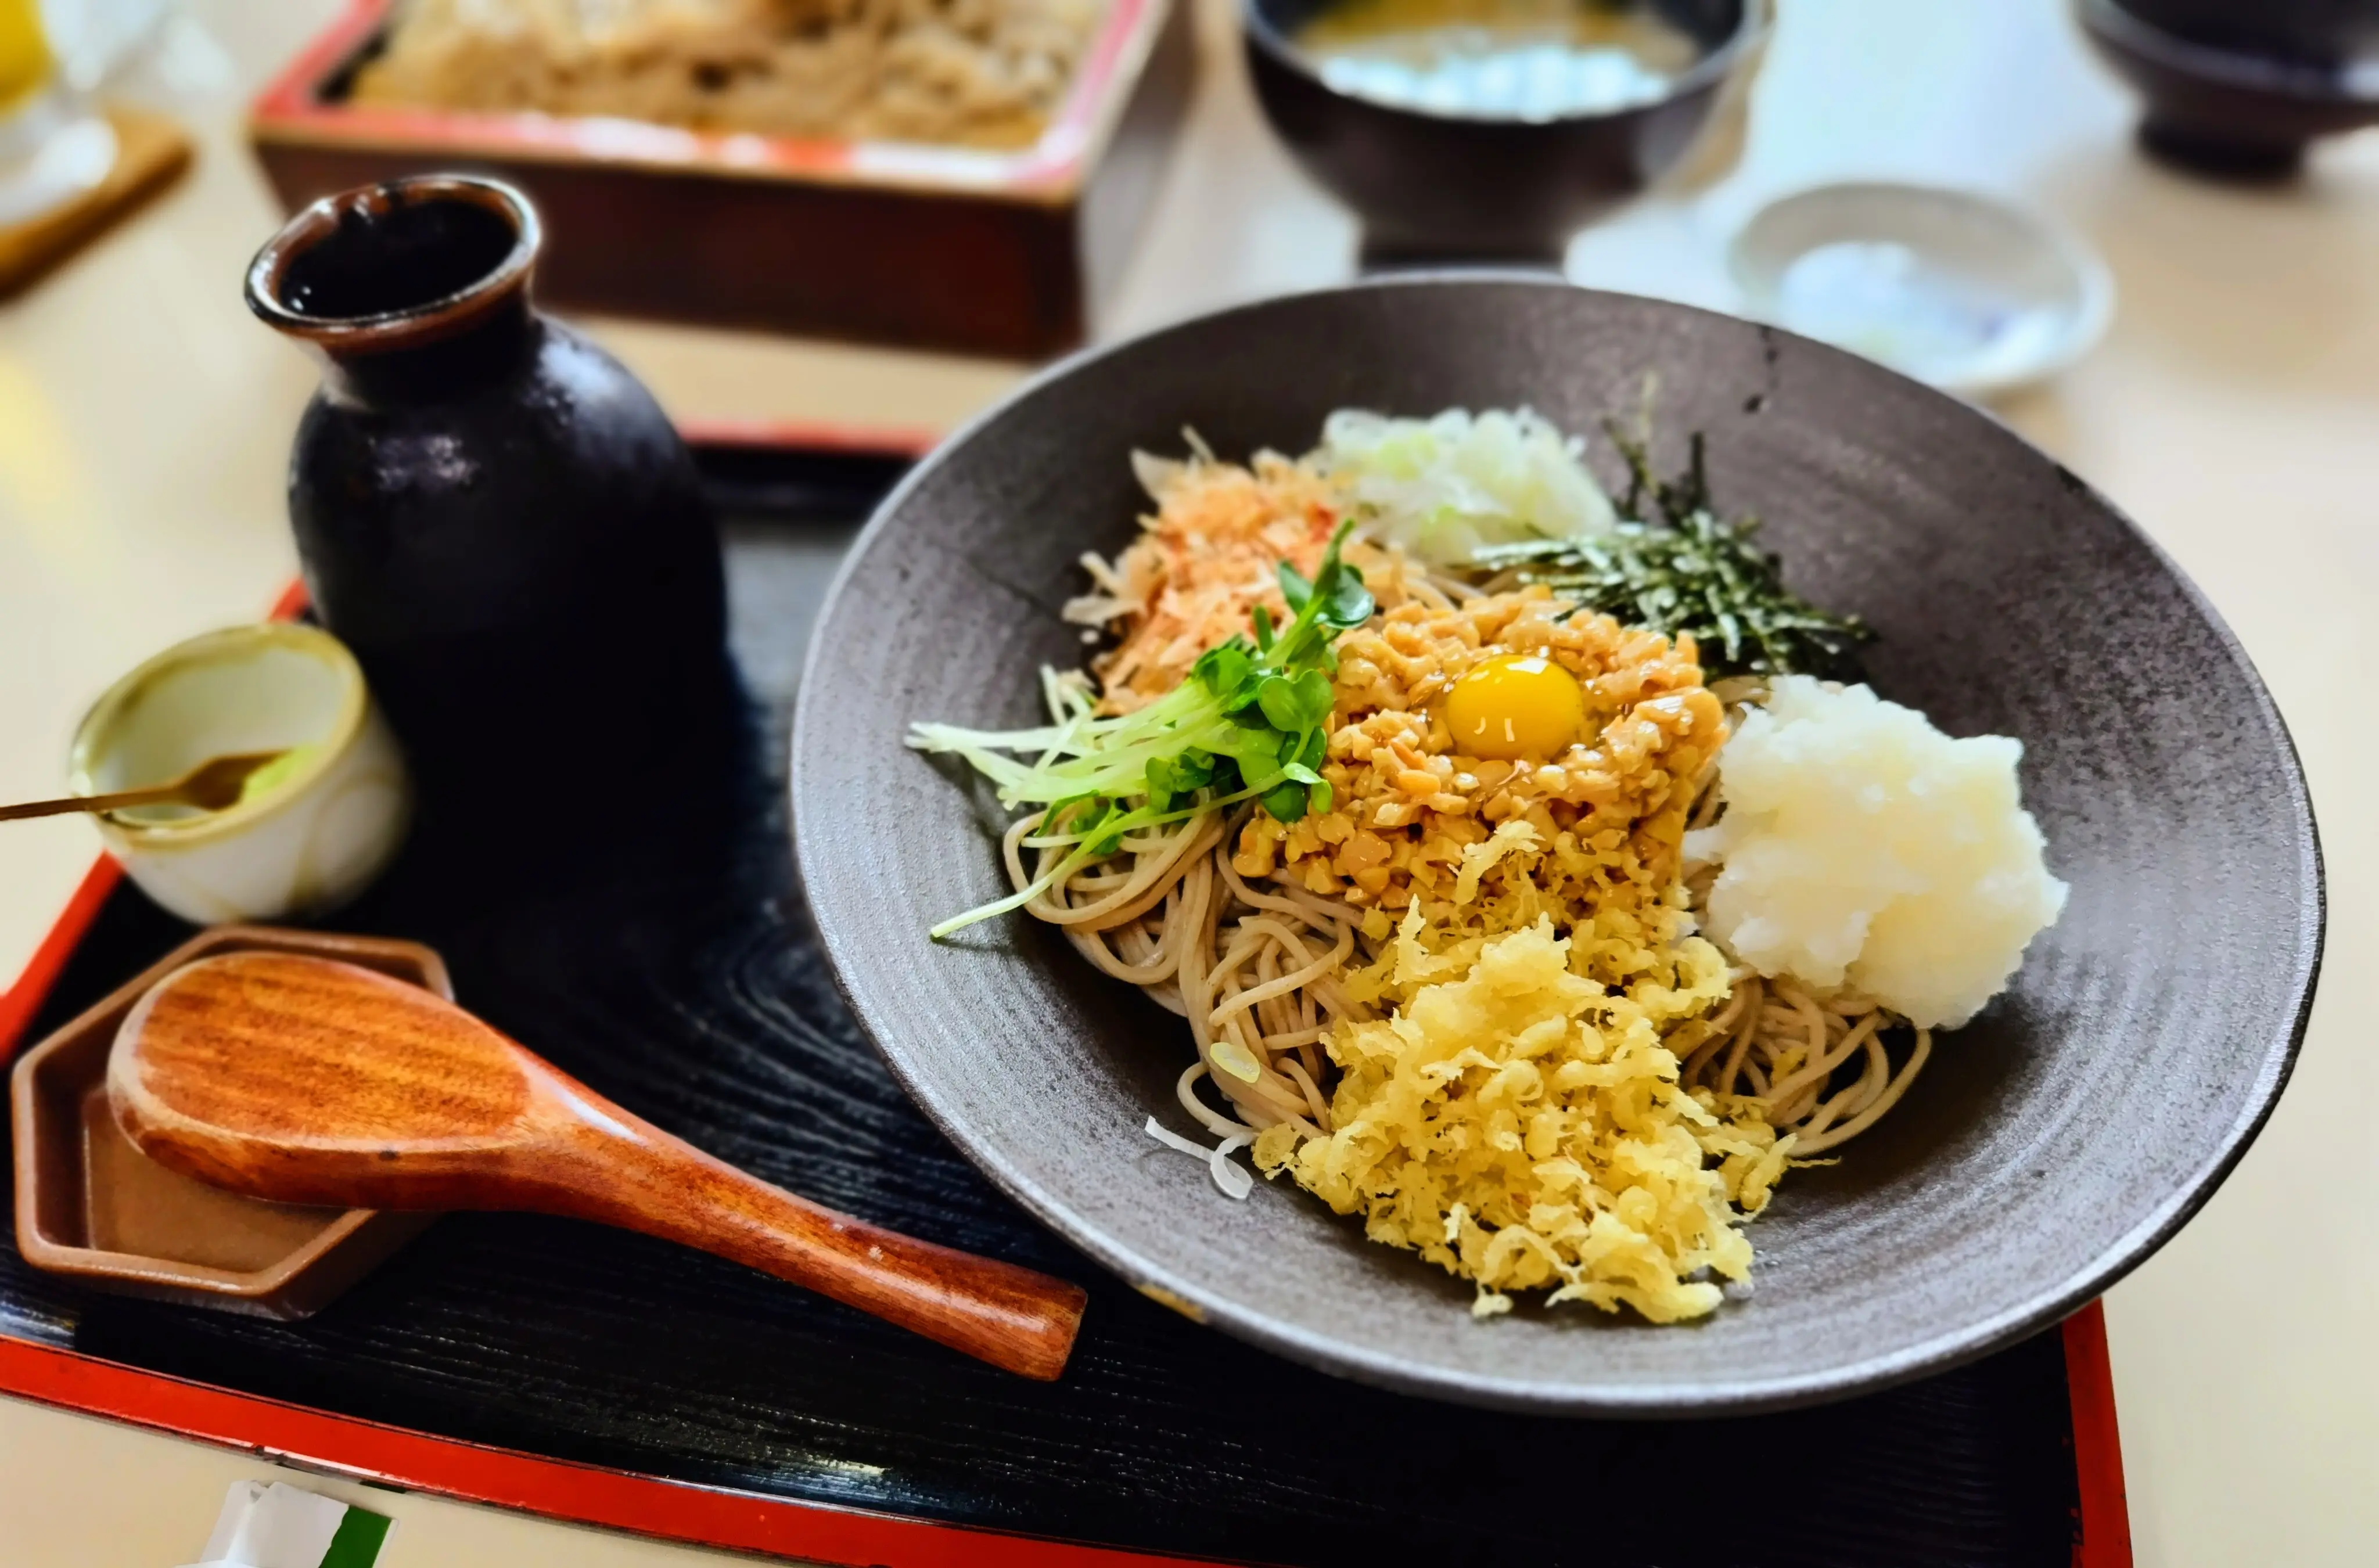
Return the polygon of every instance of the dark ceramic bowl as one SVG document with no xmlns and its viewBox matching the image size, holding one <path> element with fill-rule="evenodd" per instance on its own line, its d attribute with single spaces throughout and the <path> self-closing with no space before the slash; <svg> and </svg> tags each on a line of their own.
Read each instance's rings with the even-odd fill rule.
<svg viewBox="0 0 2379 1568">
<path fill-rule="evenodd" d="M 2379 48 L 2379 5 L 2373 0 L 2121 0 L 2121 8 L 2139 20 L 2176 38 L 2231 53 L 2338 68 Z"/>
<path fill-rule="evenodd" d="M 1427 1394 L 1543 1413 L 1670 1414 L 1744 1411 L 1830 1399 L 1944 1369 L 2046 1326 L 2104 1289 L 2175 1233 L 2234 1164 L 2277 1097 L 2300 1038 L 2320 952 L 2324 905 L 2314 822 L 2288 735 L 2249 661 L 2198 593 L 2147 540 L 2083 483 L 1981 413 L 1861 358 L 1738 319 L 1513 277 L 1418 277 L 1269 302 L 1201 320 L 1060 365 L 947 443 L 890 496 L 851 553 L 814 641 L 791 753 L 798 860 L 827 948 L 858 1015 L 924 1108 L 1008 1193 L 1102 1263 L 1214 1326 L 1332 1371 Z M 1085 650 L 1057 608 L 1081 586 L 1080 552 L 1120 549 L 1142 509 L 1127 452 L 1179 451 L 1185 424 L 1226 453 L 1307 447 L 1329 410 L 1351 403 L 1408 415 L 1526 403 L 1572 431 L 1636 407 L 1653 376 L 1662 463 L 1703 431 L 1719 501 L 1760 514 L 1797 587 L 1876 626 L 1872 681 L 1954 733 L 2003 732 L 2024 741 L 2023 789 L 2072 897 L 2004 997 L 1941 1045 L 1905 1102 L 1831 1167 L 1794 1172 L 1752 1232 L 1757 1292 L 1685 1328 L 1536 1306 L 1475 1324 L 1468 1287 L 1274 1183 L 1238 1204 L 1141 1130 L 1149 1116 L 1190 1132 L 1172 1089 L 1191 1051 L 1182 1022 L 1087 965 L 1049 928 L 1011 917 L 935 945 L 927 924 L 1004 892 L 987 799 L 900 742 L 910 720 L 1037 723 L 1036 669 L 1078 664 Z"/>
<path fill-rule="evenodd" d="M 2264 0 L 2247 6 L 2228 0 L 2075 0 L 2083 30 L 2097 51 L 2147 102 L 2139 135 L 2144 148 L 2166 162 L 2202 174 L 2249 180 L 2285 178 L 2299 169 L 2310 142 L 2379 124 L 2379 8 L 2365 0 Z"/>
<path fill-rule="evenodd" d="M 1291 39 L 1332 0 L 1243 0 L 1245 52 L 1262 108 L 1292 154 L 1309 175 L 1354 210 L 1363 225 L 1365 260 L 1375 265 L 1436 259 L 1555 263 L 1576 230 L 1647 188 L 1685 156 L 1708 121 L 1729 75 L 1748 59 L 1767 10 L 1757 0 L 1643 0 L 1643 6 L 1697 40 L 1702 56 L 1655 102 L 1633 108 L 1542 120 L 1456 115 L 1400 107 L 1330 86 Z"/>
</svg>

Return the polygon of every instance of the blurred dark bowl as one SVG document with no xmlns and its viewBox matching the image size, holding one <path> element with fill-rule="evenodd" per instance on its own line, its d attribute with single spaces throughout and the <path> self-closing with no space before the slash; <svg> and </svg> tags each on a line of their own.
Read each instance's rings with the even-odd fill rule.
<svg viewBox="0 0 2379 1568">
<path fill-rule="evenodd" d="M 1363 224 L 1366 264 L 1459 260 L 1557 262 L 1576 231 L 1643 190 L 1684 158 L 1709 120 L 1730 75 L 1750 59 L 1768 8 L 1753 0 L 1644 0 L 1636 8 L 1658 16 L 1697 41 L 1701 57 L 1658 101 L 1619 110 L 1538 120 L 1451 115 L 1397 106 L 1327 85 L 1293 37 L 1334 0 L 1243 0 L 1244 43 L 1259 100 L 1274 128 L 1306 173 L 1354 210 Z"/>
<path fill-rule="evenodd" d="M 2245 179 L 2283 178 L 2296 172 L 2311 141 L 2379 124 L 2379 0 L 2259 0 L 2249 6 L 2224 0 L 2076 0 L 2077 17 L 2093 45 L 2147 101 L 2139 139 L 2152 155 L 2192 172 Z"/>
<path fill-rule="evenodd" d="M 2122 0 L 2121 7 L 2138 20 L 2178 39 L 2229 53 L 2335 68 L 2379 49 L 2379 0 Z"/>
</svg>

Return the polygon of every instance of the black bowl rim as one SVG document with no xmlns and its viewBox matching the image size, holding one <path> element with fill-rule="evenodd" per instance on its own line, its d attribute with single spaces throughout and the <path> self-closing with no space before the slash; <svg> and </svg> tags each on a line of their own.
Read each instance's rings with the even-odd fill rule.
<svg viewBox="0 0 2379 1568">
<path fill-rule="evenodd" d="M 2366 93 L 2354 90 L 2356 72 L 2218 47 L 2189 40 L 2141 18 L 2119 0 L 2076 0 L 2082 26 L 2109 46 L 2127 50 L 2152 66 L 2234 91 L 2334 106 L 2379 106 L 2379 88 Z"/>
<path fill-rule="evenodd" d="M 1262 10 L 1264 0 L 1240 0 L 1238 8 L 1243 33 L 1250 46 L 1332 98 L 1412 124 L 1525 128 L 1543 128 L 1588 126 L 1643 115 L 1686 98 L 1725 78 L 1771 26 L 1771 0 L 1742 0 L 1742 18 L 1733 33 L 1688 69 L 1671 79 L 1660 97 L 1618 109 L 1552 116 L 1540 119 L 1418 109 L 1344 90 L 1325 81 L 1304 53 L 1279 32 Z"/>
<path fill-rule="evenodd" d="M 1003 1191 L 1069 1243 L 1145 1293 L 1161 1291 L 1195 1321 L 1321 1370 L 1394 1391 L 1520 1414 L 1611 1418 L 1668 1418 L 1743 1416 L 1826 1403 L 1914 1381 L 2003 1348 L 2071 1315 L 2137 1268 L 2183 1227 L 2227 1180 L 2272 1115 L 2299 1058 L 2325 957 L 2327 875 L 2299 748 L 2260 674 L 2231 629 L 2192 579 L 2126 513 L 2022 433 L 1970 404 L 1874 362 L 1781 329 L 1675 302 L 1586 288 L 1523 271 L 1459 269 L 1394 274 L 1277 296 L 1209 312 L 1117 342 L 1089 346 L 1049 365 L 951 432 L 888 494 L 849 549 L 822 602 L 803 668 L 822 669 L 821 650 L 857 566 L 913 493 L 973 437 L 1048 386 L 1089 366 L 1228 318 L 1277 308 L 1286 302 L 1389 289 L 1432 289 L 1484 283 L 1564 290 L 1729 322 L 1902 381 L 1906 396 L 1956 404 L 2050 465 L 2066 488 L 2105 510 L 2169 574 L 2244 678 L 2257 714 L 2282 752 L 2297 843 L 2309 863 L 2294 951 L 2301 956 L 2293 1012 L 2258 1067 L 2242 1112 L 2196 1170 L 2130 1231 L 2065 1282 L 1995 1316 L 1894 1352 L 1849 1362 L 1823 1373 L 1612 1390 L 1570 1385 L 1552 1393 L 1527 1380 L 1423 1370 L 1248 1311 L 1108 1237 L 996 1152 L 968 1140 L 933 1091 L 887 1043 L 845 976 L 860 958 L 823 919 L 815 923 L 838 990 L 897 1080 L 943 1133 Z M 797 872 L 803 886 L 815 886 L 827 846 L 823 813 L 802 810 L 816 701 L 797 696 L 789 746 L 788 799 Z"/>
</svg>

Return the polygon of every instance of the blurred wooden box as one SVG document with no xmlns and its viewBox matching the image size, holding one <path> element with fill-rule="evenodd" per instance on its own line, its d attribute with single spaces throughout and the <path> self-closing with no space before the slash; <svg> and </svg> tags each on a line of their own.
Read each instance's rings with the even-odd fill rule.
<svg viewBox="0 0 2379 1568">
<path fill-rule="evenodd" d="M 281 199 L 292 210 L 334 190 L 439 168 L 486 172 L 516 183 L 538 203 L 549 239 L 537 276 L 540 297 L 566 308 L 1024 357 L 1043 356 L 1079 343 L 1124 266 L 1186 107 L 1194 55 L 1189 0 L 1114 0 L 1065 103 L 1035 146 L 1013 153 L 893 143 L 821 141 L 700 131 L 622 120 L 357 106 L 344 101 L 356 67 L 380 45 L 394 0 L 354 0 L 348 10 L 262 91 L 249 111 L 250 139 Z"/>
</svg>

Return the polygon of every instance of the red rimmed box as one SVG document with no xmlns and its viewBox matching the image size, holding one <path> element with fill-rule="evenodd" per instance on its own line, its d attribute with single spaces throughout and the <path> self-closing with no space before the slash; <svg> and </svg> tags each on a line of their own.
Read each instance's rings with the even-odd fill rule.
<svg viewBox="0 0 2379 1568">
<path fill-rule="evenodd" d="M 1194 53 L 1188 0 L 1113 0 L 1064 103 L 1035 145 L 1016 151 L 709 132 L 622 120 L 358 105 L 346 101 L 356 68 L 381 45 L 396 0 L 355 1 L 258 96 L 248 115 L 250 139 L 282 201 L 293 210 L 325 194 L 407 174 L 449 168 L 488 173 L 517 184 L 537 202 L 550 238 L 537 271 L 541 297 L 568 308 L 1036 358 L 1081 343 L 1127 260 L 1188 102 Z"/>
</svg>

